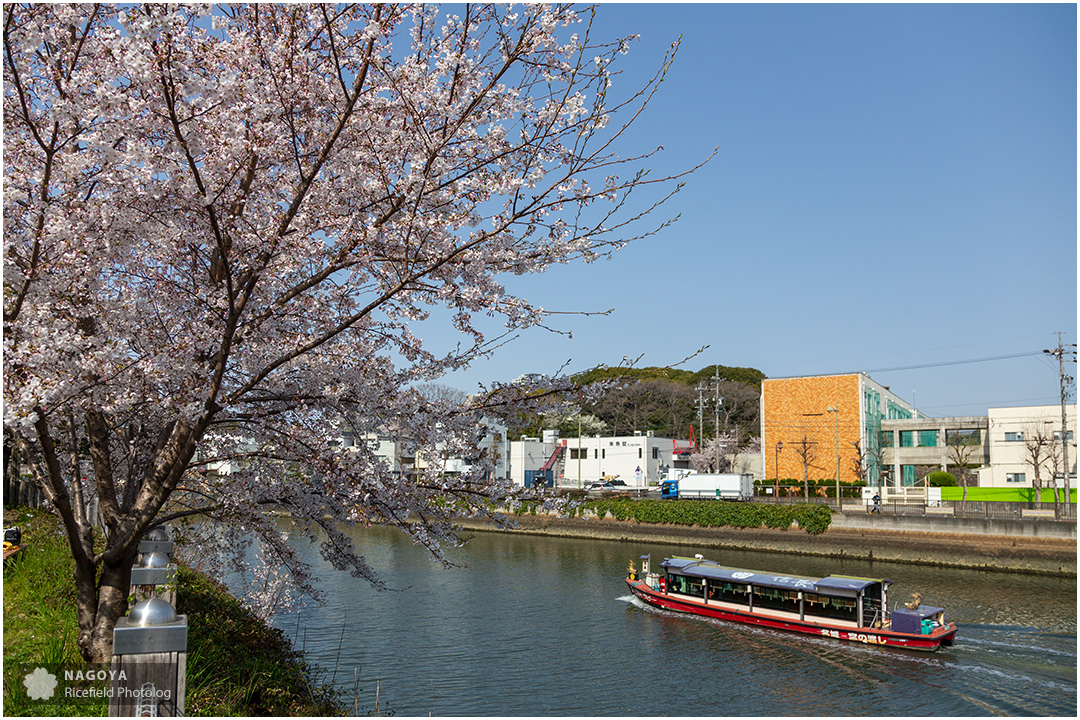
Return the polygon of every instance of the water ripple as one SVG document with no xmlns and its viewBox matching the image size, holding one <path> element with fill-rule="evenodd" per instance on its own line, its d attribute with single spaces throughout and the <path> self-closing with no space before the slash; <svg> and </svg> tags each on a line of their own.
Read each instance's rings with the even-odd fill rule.
<svg viewBox="0 0 1080 720">
<path fill-rule="evenodd" d="M 917 589 L 961 625 L 955 646 L 933 654 L 878 648 L 700 618 L 653 608 L 626 592 L 621 569 L 642 554 L 687 554 L 687 549 L 480 533 L 451 553 L 451 561 L 467 566 L 447 571 L 394 532 L 378 528 L 356 532 L 354 540 L 387 581 L 404 592 L 377 593 L 361 581 L 315 564 L 331 602 L 276 621 L 285 633 L 306 649 L 311 660 L 337 677 L 337 683 L 361 713 L 374 711 L 377 690 L 380 712 L 402 715 L 693 716 L 872 716 L 1075 715 L 1076 703 L 1076 580 L 1030 577 L 748 553 L 712 554 L 728 564 L 810 575 L 834 573 L 893 578 L 902 593 Z"/>
</svg>

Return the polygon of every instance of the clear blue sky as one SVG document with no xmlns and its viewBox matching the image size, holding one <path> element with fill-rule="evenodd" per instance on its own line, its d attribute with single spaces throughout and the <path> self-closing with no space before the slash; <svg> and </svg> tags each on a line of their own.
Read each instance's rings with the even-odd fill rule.
<svg viewBox="0 0 1080 720">
<path fill-rule="evenodd" d="M 1058 398 L 1057 360 L 1042 355 L 915 369 L 900 368 L 1013 355 L 1056 347 L 1058 330 L 1075 344 L 1077 323 L 1077 21 L 1075 5 L 820 5 L 605 4 L 598 11 L 600 37 L 638 34 L 615 90 L 639 85 L 656 69 L 667 46 L 681 34 L 682 45 L 668 80 L 631 140 L 643 147 L 665 145 L 654 173 L 685 169 L 719 148 L 716 159 L 695 174 L 667 210 L 682 219 L 659 235 L 631 244 L 609 261 L 557 268 L 540 276 L 507 280 L 507 287 L 553 310 L 616 311 L 609 316 L 553 318 L 573 339 L 535 328 L 495 356 L 443 380 L 466 391 L 528 372 L 553 373 L 569 358 L 571 372 L 644 354 L 638 366 L 674 364 L 707 343 L 709 349 L 683 366 L 692 371 L 713 363 L 758 368 L 771 378 L 863 370 L 931 416 L 985 414 L 988 407 L 1055 403 Z"/>
</svg>

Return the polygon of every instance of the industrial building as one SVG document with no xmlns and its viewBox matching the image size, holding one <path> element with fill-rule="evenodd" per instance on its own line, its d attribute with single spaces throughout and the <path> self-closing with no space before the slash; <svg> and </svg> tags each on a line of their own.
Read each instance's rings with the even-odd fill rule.
<svg viewBox="0 0 1080 720">
<path fill-rule="evenodd" d="M 762 382 L 761 409 L 761 461 L 765 478 L 794 479 L 837 478 L 842 482 L 865 480 L 868 485 L 880 486 L 886 474 L 882 439 L 882 423 L 887 420 L 910 419 L 920 416 L 911 405 L 863 372 L 837 375 L 767 379 Z M 913 464 L 899 467 L 900 484 L 915 484 L 915 470 Z"/>
<path fill-rule="evenodd" d="M 1054 475 L 1062 480 L 1062 456 L 1067 453 L 1071 486 L 1076 475 L 1077 447 L 1074 435 L 1077 405 L 1067 406 L 1067 449 L 1061 445 L 1061 405 L 989 409 L 988 416 L 929 418 L 863 372 L 839 375 L 768 379 L 762 382 L 761 411 L 761 460 L 765 478 L 813 480 L 839 477 L 841 482 L 865 481 L 868 486 L 901 488 L 922 485 L 928 472 L 939 469 L 968 476 L 959 481 L 978 487 L 1034 487 L 1034 460 L 1039 462 L 1042 487 L 1051 487 Z"/>
<path fill-rule="evenodd" d="M 510 477 L 517 484 L 525 486 L 541 485 L 567 489 L 582 488 L 593 482 L 615 479 L 624 482 L 628 489 L 645 489 L 658 483 L 661 477 L 673 464 L 674 443 L 671 439 L 655 437 L 651 432 L 637 432 L 629 436 L 608 437 L 600 436 L 561 438 L 553 431 L 545 431 L 543 438 L 525 437 L 509 443 Z"/>
</svg>

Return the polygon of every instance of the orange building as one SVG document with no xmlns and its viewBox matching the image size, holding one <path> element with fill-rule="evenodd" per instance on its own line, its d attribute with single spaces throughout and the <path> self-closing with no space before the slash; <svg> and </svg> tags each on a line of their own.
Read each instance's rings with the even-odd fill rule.
<svg viewBox="0 0 1080 720">
<path fill-rule="evenodd" d="M 908 403 L 863 373 L 808 377 L 767 379 L 762 382 L 761 409 L 762 466 L 765 478 L 802 480 L 836 479 L 839 464 L 839 481 L 849 483 L 864 479 L 868 485 L 877 486 L 882 483 L 881 420 L 910 418 L 919 416 Z"/>
</svg>

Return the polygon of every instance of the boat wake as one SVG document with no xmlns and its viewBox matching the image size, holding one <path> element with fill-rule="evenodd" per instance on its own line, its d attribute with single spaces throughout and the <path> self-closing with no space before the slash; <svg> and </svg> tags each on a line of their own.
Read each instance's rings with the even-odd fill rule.
<svg viewBox="0 0 1080 720">
<path fill-rule="evenodd" d="M 765 659 L 769 665 L 799 667 L 810 676 L 836 678 L 874 694 L 880 692 L 881 714 L 922 715 L 964 715 L 972 712 L 1002 715 L 1071 715 L 1069 703 L 1075 700 L 1075 636 L 1022 627 L 964 624 L 956 643 L 933 654 L 896 648 L 889 652 L 856 643 L 840 643 L 811 635 L 799 635 L 663 609 L 648 604 L 630 593 L 616 598 L 663 621 L 666 627 L 669 621 L 696 621 L 718 632 L 673 632 L 664 636 L 674 645 L 709 648 L 715 652 L 708 657 L 723 658 L 726 663 L 750 663 Z M 898 676 L 915 692 L 902 707 L 897 705 L 891 691 Z M 807 705 L 803 714 L 821 713 L 823 708 Z M 964 679 L 962 683 L 942 683 L 942 678 Z"/>
<path fill-rule="evenodd" d="M 1076 637 L 1058 634 L 1044 633 L 1034 629 L 1005 626 L 966 624 L 962 626 L 964 632 L 963 643 L 970 646 L 978 646 L 987 652 L 1005 652 L 1011 655 L 1052 655 L 1076 659 L 1075 645 Z"/>
</svg>

